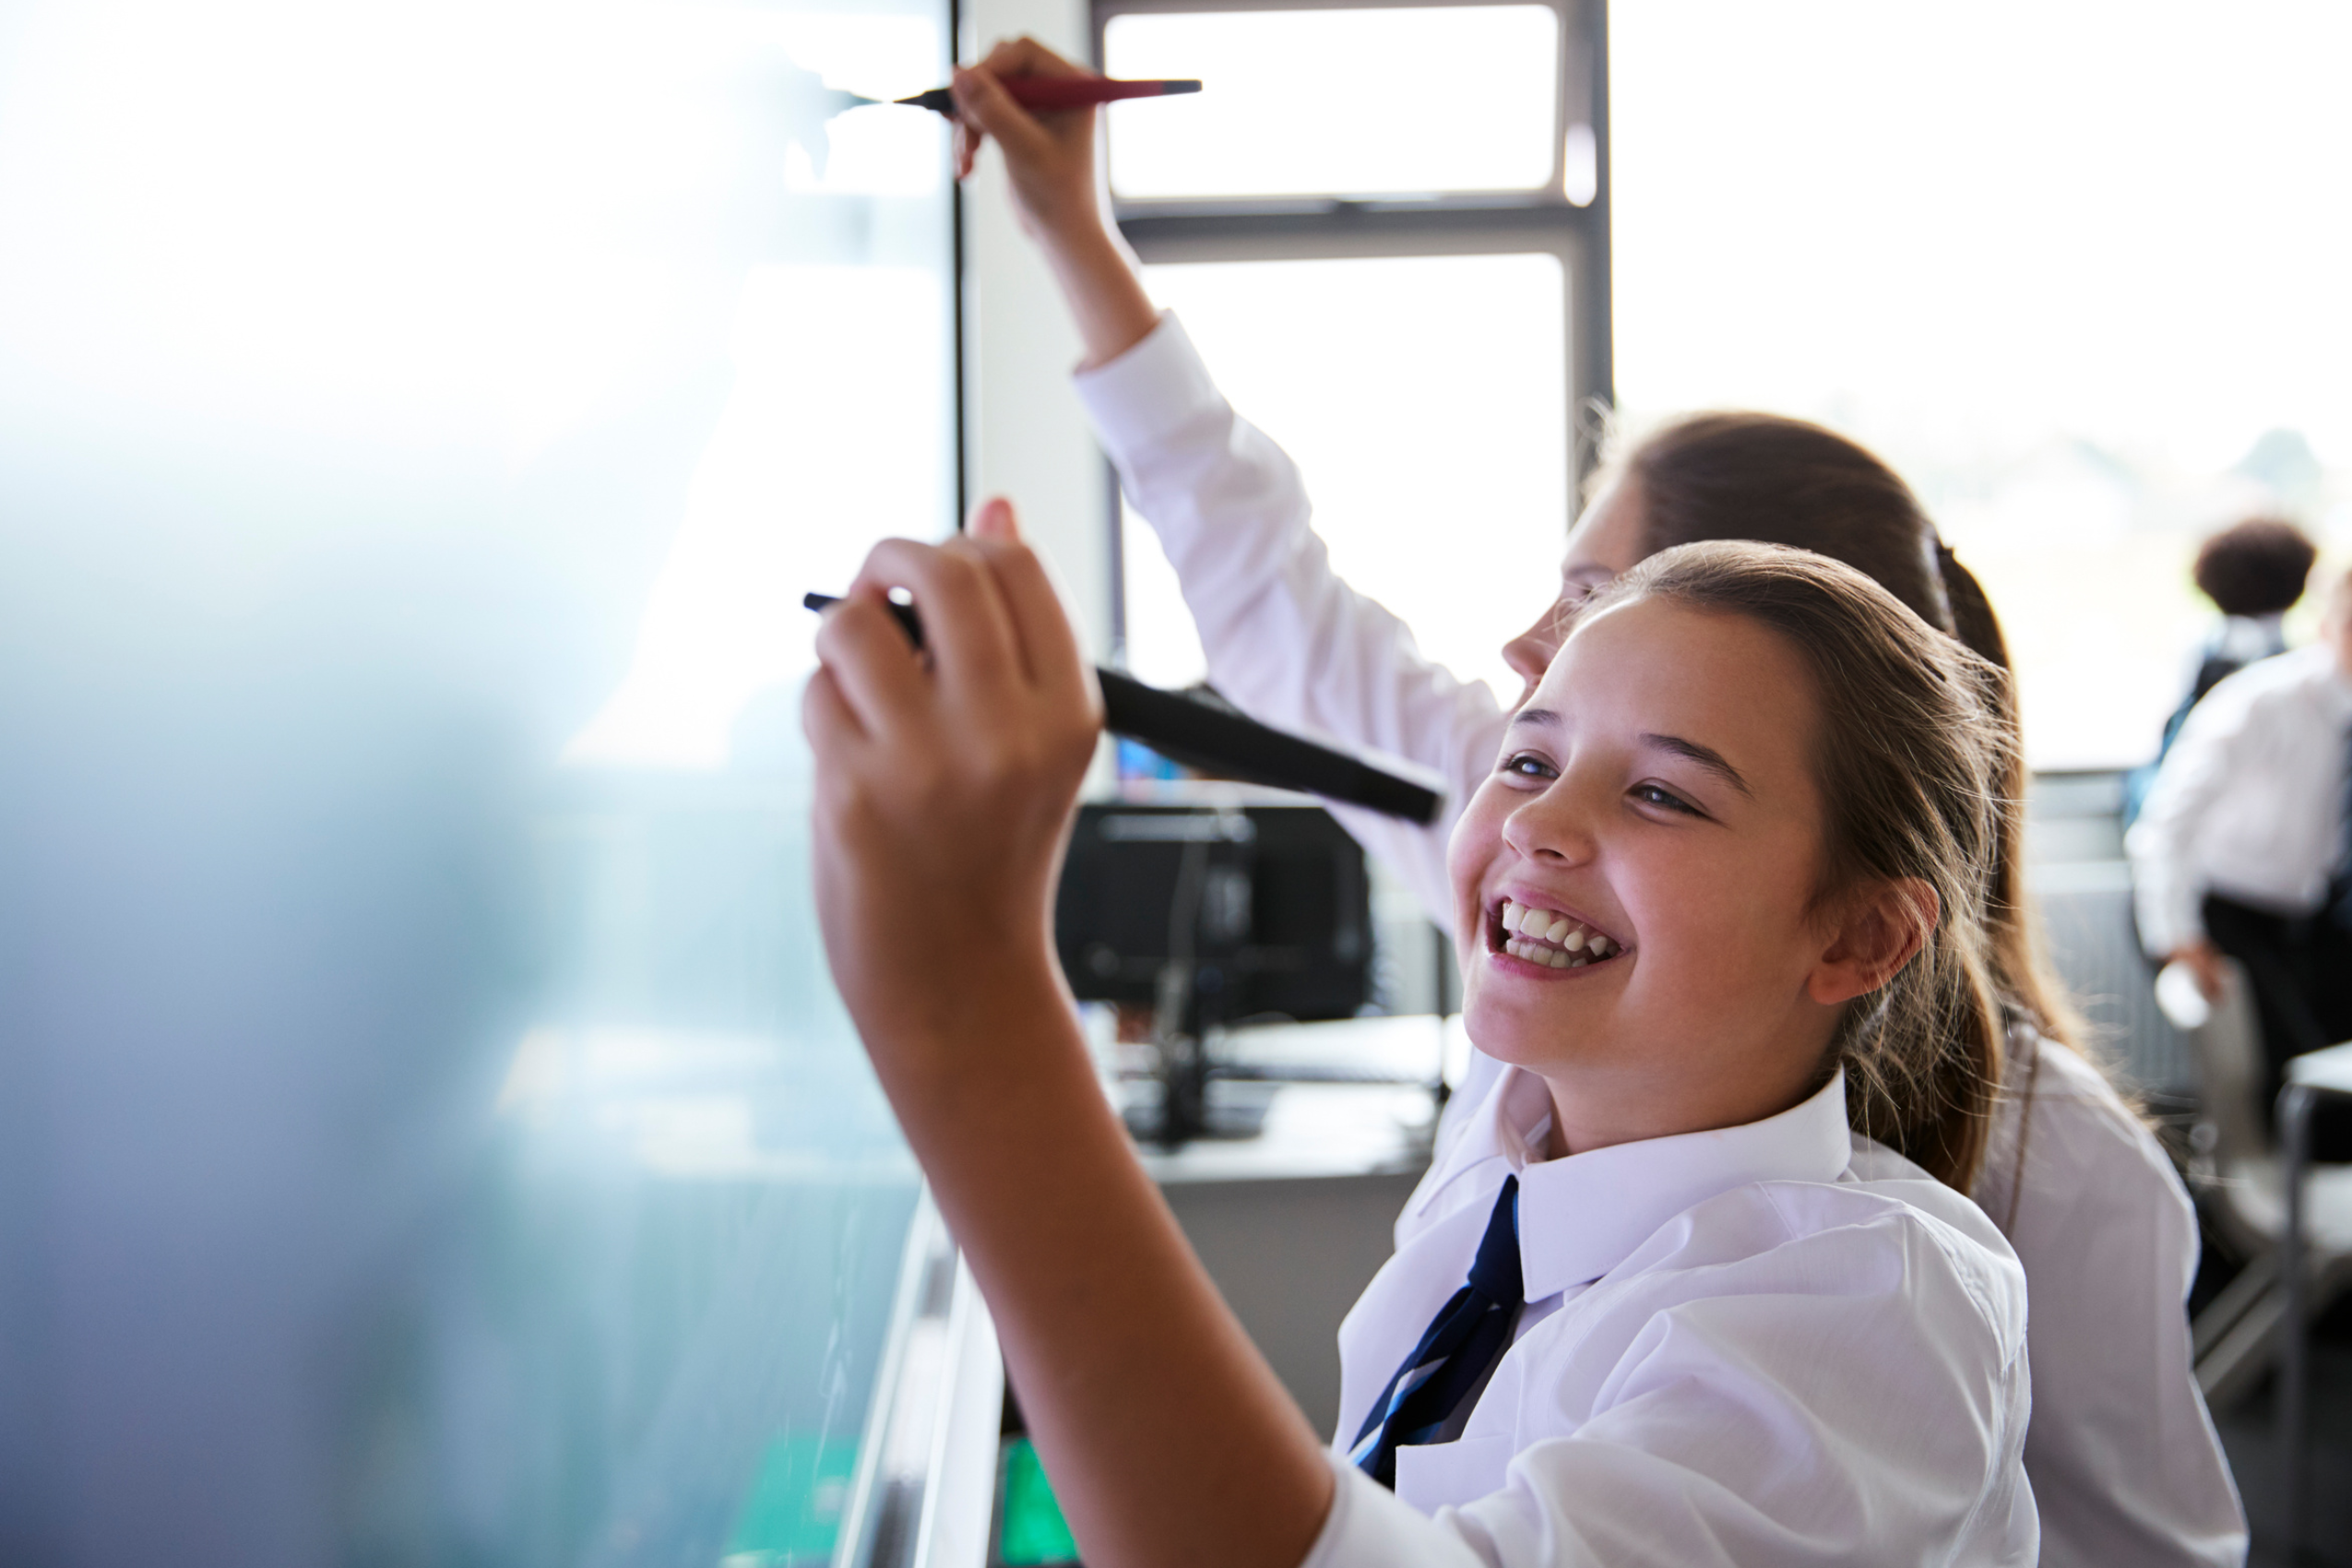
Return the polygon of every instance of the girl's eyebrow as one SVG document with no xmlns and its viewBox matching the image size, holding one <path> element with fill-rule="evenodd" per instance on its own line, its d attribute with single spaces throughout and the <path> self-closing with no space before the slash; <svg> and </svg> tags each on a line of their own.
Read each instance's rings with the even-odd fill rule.
<svg viewBox="0 0 2352 1568">
<path fill-rule="evenodd" d="M 1718 777 L 1744 795 L 1753 799 L 1753 790 L 1746 779 L 1719 752 L 1695 742 L 1676 736 L 1647 732 L 1639 737 L 1644 744 L 1682 757 Z M 1556 729 L 1560 721 L 1556 711 L 1540 708 L 1523 708 L 1513 715 L 1510 722 L 1513 729 L 1524 724 Z"/>
<path fill-rule="evenodd" d="M 1721 778 L 1742 794 L 1753 799 L 1753 790 L 1740 772 L 1719 753 L 1709 747 L 1681 737 L 1645 732 L 1641 738 L 1645 744 L 1681 756 Z"/>
</svg>

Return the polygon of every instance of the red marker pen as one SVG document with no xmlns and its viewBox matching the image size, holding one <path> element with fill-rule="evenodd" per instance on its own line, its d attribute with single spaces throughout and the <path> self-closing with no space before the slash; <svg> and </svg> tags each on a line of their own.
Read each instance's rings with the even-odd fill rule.
<svg viewBox="0 0 2352 1568">
<path fill-rule="evenodd" d="M 1116 79 L 1100 77 L 1029 75 L 1000 77 L 1001 85 L 1016 102 L 1032 111 L 1067 110 L 1123 100 L 1199 92 L 1203 85 L 1198 79 Z M 929 109 L 952 118 L 956 112 L 950 89 L 942 87 L 893 101 L 897 103 Z"/>
</svg>

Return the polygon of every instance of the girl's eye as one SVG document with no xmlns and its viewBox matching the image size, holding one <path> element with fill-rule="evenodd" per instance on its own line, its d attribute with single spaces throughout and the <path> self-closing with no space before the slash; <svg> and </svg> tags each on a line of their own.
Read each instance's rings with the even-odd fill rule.
<svg viewBox="0 0 2352 1568">
<path fill-rule="evenodd" d="M 1631 793 L 1635 799 L 1645 803 L 1693 815 L 1705 815 L 1696 807 L 1658 785 L 1647 783 L 1634 786 Z"/>
<path fill-rule="evenodd" d="M 1514 754 L 1503 761 L 1500 771 L 1523 778 L 1544 779 L 1555 777 L 1555 772 L 1548 763 L 1534 754 L 1522 753 Z"/>
</svg>

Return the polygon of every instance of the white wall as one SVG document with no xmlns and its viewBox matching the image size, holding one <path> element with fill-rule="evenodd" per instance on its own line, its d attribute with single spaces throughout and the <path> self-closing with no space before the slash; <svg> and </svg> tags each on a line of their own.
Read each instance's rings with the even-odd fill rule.
<svg viewBox="0 0 2352 1568">
<path fill-rule="evenodd" d="M 1083 356 L 1081 345 L 1046 267 L 1020 231 L 1006 196 L 1002 167 L 991 148 L 966 190 L 968 457 L 972 499 L 1003 493 L 1015 503 L 1028 536 L 1050 554 L 1072 595 L 1093 654 L 1104 658 L 1111 639 L 1106 469 L 1070 386 L 1070 373 Z M 974 0 L 966 7 L 961 56 L 975 59 L 997 40 L 1025 34 L 1080 60 L 1087 52 L 1087 9 L 1084 0 Z"/>
</svg>

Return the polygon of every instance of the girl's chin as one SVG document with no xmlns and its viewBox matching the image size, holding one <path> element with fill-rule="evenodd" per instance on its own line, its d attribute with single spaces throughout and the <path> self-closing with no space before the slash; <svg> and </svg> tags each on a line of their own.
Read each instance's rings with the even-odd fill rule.
<svg viewBox="0 0 2352 1568">
<path fill-rule="evenodd" d="M 1539 1005 L 1526 997 L 1500 997 L 1473 986 L 1466 996 L 1463 1008 L 1464 1028 L 1468 1039 L 1479 1050 L 1500 1062 L 1539 1071 L 1548 1063 L 1561 1060 L 1576 1032 L 1562 1009 Z"/>
</svg>

